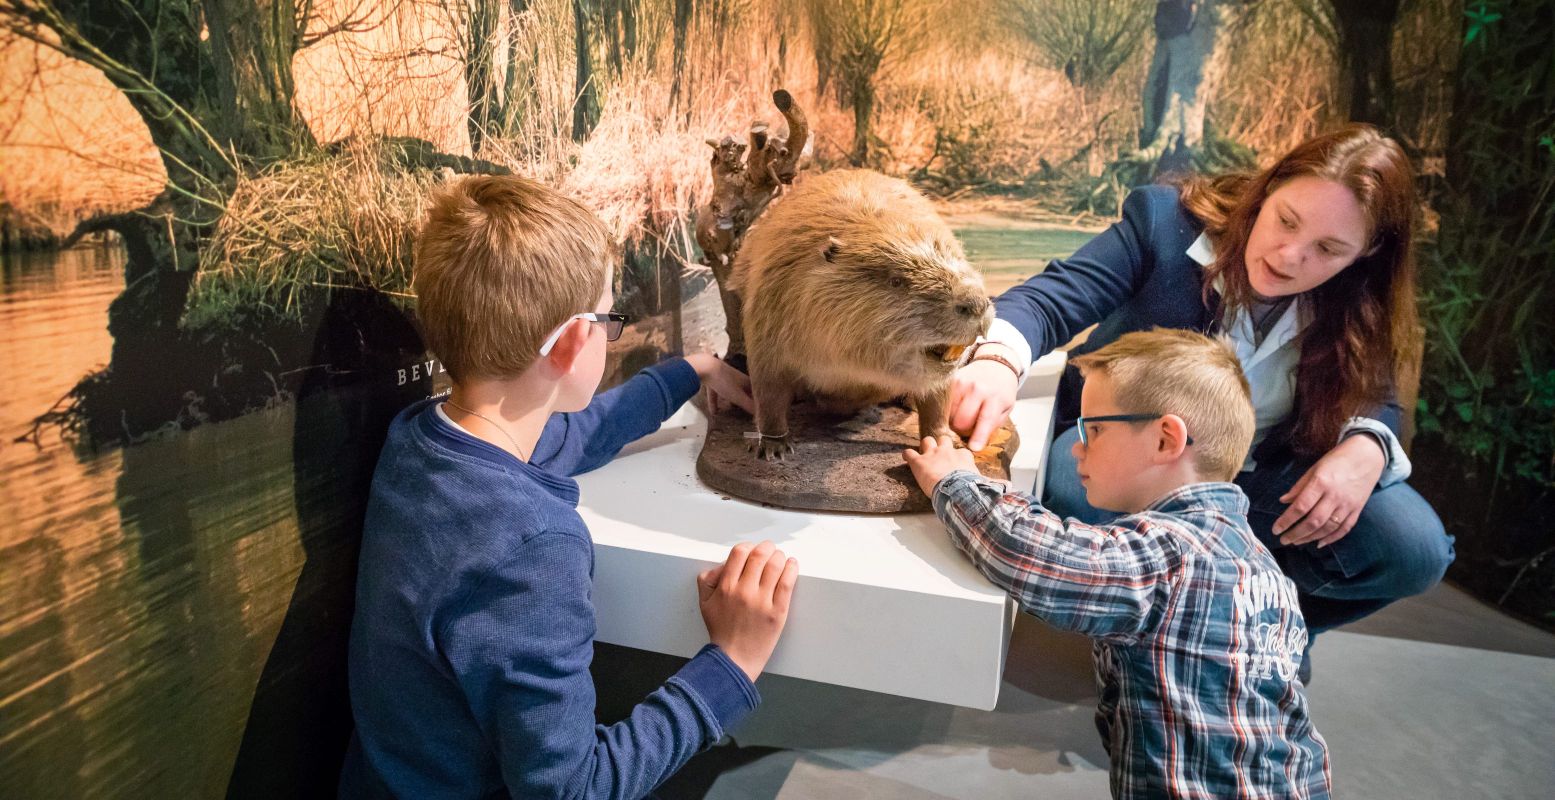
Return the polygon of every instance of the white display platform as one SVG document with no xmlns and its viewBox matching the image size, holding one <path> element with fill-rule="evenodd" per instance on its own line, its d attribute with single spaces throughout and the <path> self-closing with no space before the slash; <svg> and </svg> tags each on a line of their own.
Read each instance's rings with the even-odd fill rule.
<svg viewBox="0 0 1555 800">
<path fill-rule="evenodd" d="M 799 561 L 799 576 L 786 629 L 766 670 L 776 674 L 987 710 L 996 705 L 1014 608 L 1005 595 L 980 575 L 950 541 L 944 527 L 933 514 L 863 515 L 787 510 L 730 498 L 703 485 L 695 475 L 695 463 L 706 428 L 706 419 L 689 403 L 653 434 L 631 445 L 607 466 L 578 478 L 581 491 L 580 513 L 592 533 L 596 552 L 594 596 L 600 642 L 689 657 L 707 642 L 694 584 L 697 573 L 725 560 L 732 544 L 769 539 Z M 1037 362 L 1011 416 L 1022 442 L 1012 459 L 1012 483 L 1026 490 L 1039 485 L 1051 432 L 1054 393 L 1065 359 L 1060 351 Z"/>
</svg>

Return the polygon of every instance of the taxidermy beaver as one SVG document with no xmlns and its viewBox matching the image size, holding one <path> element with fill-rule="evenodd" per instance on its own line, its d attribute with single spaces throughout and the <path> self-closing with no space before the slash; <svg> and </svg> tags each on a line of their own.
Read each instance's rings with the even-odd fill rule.
<svg viewBox="0 0 1555 800">
<path fill-rule="evenodd" d="M 990 324 L 994 315 L 979 274 L 968 265 L 961 245 L 927 200 L 903 181 L 867 170 L 840 170 L 810 178 L 760 217 L 738 252 L 731 285 L 740 293 L 759 440 L 755 453 L 767 461 L 792 451 L 786 420 L 795 394 L 809 390 L 834 407 L 856 408 L 906 395 L 916 408 L 922 437 L 948 433 L 947 404 L 949 382 L 961 354 Z"/>
</svg>

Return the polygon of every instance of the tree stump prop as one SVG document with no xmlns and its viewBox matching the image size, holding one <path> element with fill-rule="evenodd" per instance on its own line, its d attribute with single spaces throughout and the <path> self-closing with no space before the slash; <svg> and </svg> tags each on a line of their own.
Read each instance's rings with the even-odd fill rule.
<svg viewBox="0 0 1555 800">
<path fill-rule="evenodd" d="M 920 490 L 902 456 L 902 449 L 919 446 L 917 414 L 897 405 L 874 406 L 855 414 L 828 413 L 811 403 L 795 404 L 788 419 L 796 450 L 781 461 L 760 461 L 751 451 L 745 434 L 755 427 L 749 416 L 738 410 L 726 410 L 709 418 L 708 434 L 697 462 L 697 475 L 713 489 L 748 500 L 795 509 L 887 514 L 931 511 L 930 499 Z M 1020 441 L 1008 421 L 995 432 L 986 448 L 974 454 L 978 470 L 985 476 L 1008 481 L 1010 458 Z"/>
<path fill-rule="evenodd" d="M 788 123 L 785 136 L 773 136 L 764 121 L 754 121 L 748 135 L 748 143 L 742 143 L 727 135 L 721 140 L 707 139 L 706 143 L 714 150 L 710 161 L 714 188 L 710 201 L 698 209 L 695 233 L 697 243 L 704 253 L 702 262 L 712 269 L 724 308 L 729 345 L 726 357 L 738 363 L 745 353 L 741 300 L 728 284 L 735 258 L 747 230 L 784 186 L 793 184 L 809 134 L 807 117 L 787 91 L 780 89 L 773 93 L 773 102 Z"/>
</svg>

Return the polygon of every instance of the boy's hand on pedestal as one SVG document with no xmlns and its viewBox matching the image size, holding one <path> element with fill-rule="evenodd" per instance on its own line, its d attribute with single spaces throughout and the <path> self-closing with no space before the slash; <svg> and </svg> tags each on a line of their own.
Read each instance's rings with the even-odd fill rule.
<svg viewBox="0 0 1555 800">
<path fill-rule="evenodd" d="M 791 595 L 797 579 L 798 560 L 789 558 L 768 540 L 759 544 L 739 543 L 732 549 L 725 563 L 700 573 L 697 580 L 700 609 L 711 639 L 753 682 L 764 668 L 786 623 Z"/>
<path fill-rule="evenodd" d="M 754 402 L 751 395 L 751 386 L 749 377 L 711 353 L 698 353 L 685 358 L 697 373 L 707 394 L 708 412 L 716 414 L 723 407 L 732 404 L 754 415 Z"/>
<path fill-rule="evenodd" d="M 953 439 L 948 435 L 942 435 L 936 438 L 926 436 L 921 443 L 920 450 L 904 449 L 903 456 L 923 492 L 932 497 L 933 489 L 945 475 L 958 470 L 978 472 L 972 451 L 956 447 Z"/>
</svg>

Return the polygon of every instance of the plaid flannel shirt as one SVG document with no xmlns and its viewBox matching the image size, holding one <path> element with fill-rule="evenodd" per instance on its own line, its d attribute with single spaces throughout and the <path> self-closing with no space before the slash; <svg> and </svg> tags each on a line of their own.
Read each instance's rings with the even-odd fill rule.
<svg viewBox="0 0 1555 800">
<path fill-rule="evenodd" d="M 1178 488 L 1142 511 L 1101 527 L 1062 520 L 1031 497 L 969 471 L 956 471 L 942 479 L 933 492 L 934 510 L 949 528 L 953 541 L 988 579 L 1006 590 L 1024 610 L 1056 627 L 1092 636 L 1099 697 L 1096 721 L 1111 758 L 1111 793 L 1118 798 L 1327 798 L 1332 790 L 1327 745 L 1309 718 L 1307 702 L 1296 675 L 1308 635 L 1293 585 L 1247 526 L 1248 499 L 1234 483 L 1201 483 Z"/>
</svg>

